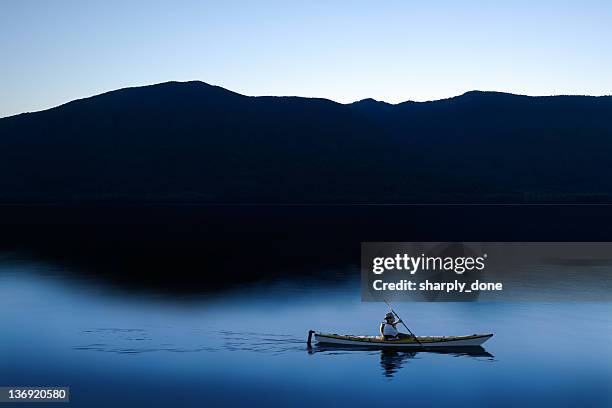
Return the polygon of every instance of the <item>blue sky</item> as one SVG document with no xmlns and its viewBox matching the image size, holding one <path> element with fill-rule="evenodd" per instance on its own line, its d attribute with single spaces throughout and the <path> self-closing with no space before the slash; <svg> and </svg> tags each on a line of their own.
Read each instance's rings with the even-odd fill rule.
<svg viewBox="0 0 612 408">
<path fill-rule="evenodd" d="M 200 80 L 250 95 L 291 95 L 324 97 L 341 102 L 349 102 L 369 97 L 390 102 L 439 99 L 475 89 L 504 91 L 533 95 L 568 94 L 612 94 L 612 1 L 384 1 L 215 1 L 134 1 L 0 0 L 0 117 L 47 108 L 75 99 L 123 87 L 149 84 L 173 80 Z"/>
</svg>

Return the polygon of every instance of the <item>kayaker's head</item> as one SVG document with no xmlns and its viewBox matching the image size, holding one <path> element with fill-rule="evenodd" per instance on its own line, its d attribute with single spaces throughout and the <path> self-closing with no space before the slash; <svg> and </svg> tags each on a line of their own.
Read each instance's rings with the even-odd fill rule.
<svg viewBox="0 0 612 408">
<path fill-rule="evenodd" d="M 385 315 L 385 320 L 389 321 L 393 321 L 394 320 L 394 316 L 393 313 L 389 312 Z"/>
</svg>

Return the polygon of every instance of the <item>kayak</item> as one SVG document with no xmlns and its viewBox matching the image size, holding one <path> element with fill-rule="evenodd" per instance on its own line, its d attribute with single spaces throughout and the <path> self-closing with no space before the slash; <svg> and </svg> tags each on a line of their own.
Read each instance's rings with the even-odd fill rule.
<svg viewBox="0 0 612 408">
<path fill-rule="evenodd" d="M 373 348 L 389 347 L 402 348 L 459 347 L 476 347 L 481 345 L 493 336 L 493 334 L 477 334 L 461 336 L 417 336 L 418 342 L 412 337 L 395 340 L 384 340 L 379 336 L 364 336 L 350 335 L 328 334 L 317 332 L 313 332 L 316 343 L 327 345 L 354 346 Z"/>
</svg>

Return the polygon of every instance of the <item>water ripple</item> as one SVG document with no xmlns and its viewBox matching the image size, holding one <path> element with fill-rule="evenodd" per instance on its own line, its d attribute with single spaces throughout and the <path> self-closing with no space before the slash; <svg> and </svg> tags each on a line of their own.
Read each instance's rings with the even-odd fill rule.
<svg viewBox="0 0 612 408">
<path fill-rule="evenodd" d="M 155 335 L 144 329 L 134 328 L 94 328 L 80 331 L 81 337 L 95 337 L 96 341 L 80 345 L 73 346 L 72 349 L 77 350 L 125 354 L 138 354 L 156 352 L 189 353 L 229 351 L 233 352 L 242 351 L 261 353 L 280 354 L 292 351 L 304 351 L 306 348 L 304 339 L 289 335 L 268 333 L 221 331 L 202 331 L 198 329 L 198 334 L 197 338 L 206 341 L 207 345 L 199 344 L 178 344 L 168 341 L 167 337 L 156 339 Z M 183 333 L 184 343 L 189 343 L 195 336 Z"/>
</svg>

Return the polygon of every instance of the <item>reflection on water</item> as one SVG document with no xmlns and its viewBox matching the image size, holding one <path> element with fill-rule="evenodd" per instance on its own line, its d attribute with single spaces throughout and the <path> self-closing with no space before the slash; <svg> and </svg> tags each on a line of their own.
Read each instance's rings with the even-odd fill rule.
<svg viewBox="0 0 612 408">
<path fill-rule="evenodd" d="M 394 350 L 380 350 L 380 364 L 383 371 L 385 377 L 389 378 L 393 377 L 396 372 L 401 369 L 407 360 L 415 358 L 417 354 L 416 352 L 402 352 Z"/>
<path fill-rule="evenodd" d="M 492 354 L 488 353 L 481 347 L 474 347 L 473 350 L 468 349 L 452 351 L 451 350 L 441 351 L 411 351 L 413 352 L 387 349 L 380 350 L 380 365 L 383 370 L 383 375 L 388 378 L 392 378 L 398 371 L 402 369 L 409 360 L 417 357 L 421 353 L 431 353 L 446 354 L 455 357 L 465 357 L 484 358 L 489 361 L 495 361 Z"/>
<path fill-rule="evenodd" d="M 359 406 L 380 404 L 380 395 L 410 392 L 412 402 L 425 406 L 612 406 L 612 303 L 403 303 L 395 306 L 416 335 L 457 335 L 485 332 L 496 333 L 485 349 L 428 351 L 368 350 L 306 346 L 308 330 L 357 334 L 376 334 L 385 305 L 360 302 L 358 280 L 293 285 L 285 281 L 199 297 L 173 298 L 152 293 L 131 293 L 64 274 L 62 269 L 41 264 L 0 264 L 0 382 L 15 385 L 62 385 L 71 387 L 71 407 L 141 406 L 160 407 L 175 406 L 179 394 L 182 407 L 218 406 L 273 405 L 297 407 L 337 407 L 338 401 Z M 588 347 L 578 347 L 577 341 L 588 339 Z"/>
<path fill-rule="evenodd" d="M 383 370 L 383 375 L 388 378 L 391 378 L 411 359 L 417 358 L 420 353 L 432 353 L 445 354 L 456 357 L 461 357 L 484 358 L 489 361 L 495 361 L 493 355 L 487 352 L 481 347 L 474 347 L 472 348 L 466 348 L 462 350 L 446 350 L 432 351 L 412 352 L 388 349 L 384 349 L 380 350 L 380 365 Z"/>
<path fill-rule="evenodd" d="M 362 353 L 380 356 L 380 366 L 383 371 L 383 376 L 387 378 L 393 378 L 396 373 L 403 368 L 410 359 L 418 358 L 419 354 L 431 353 L 453 357 L 465 357 L 480 358 L 489 361 L 495 361 L 494 356 L 486 351 L 483 347 L 456 347 L 442 348 L 438 350 L 416 351 L 408 351 L 397 349 L 384 348 L 378 349 L 355 347 L 329 346 L 317 345 L 317 346 L 309 348 L 308 352 L 313 355 L 316 354 L 324 356 L 334 356 L 349 353 Z"/>
</svg>

